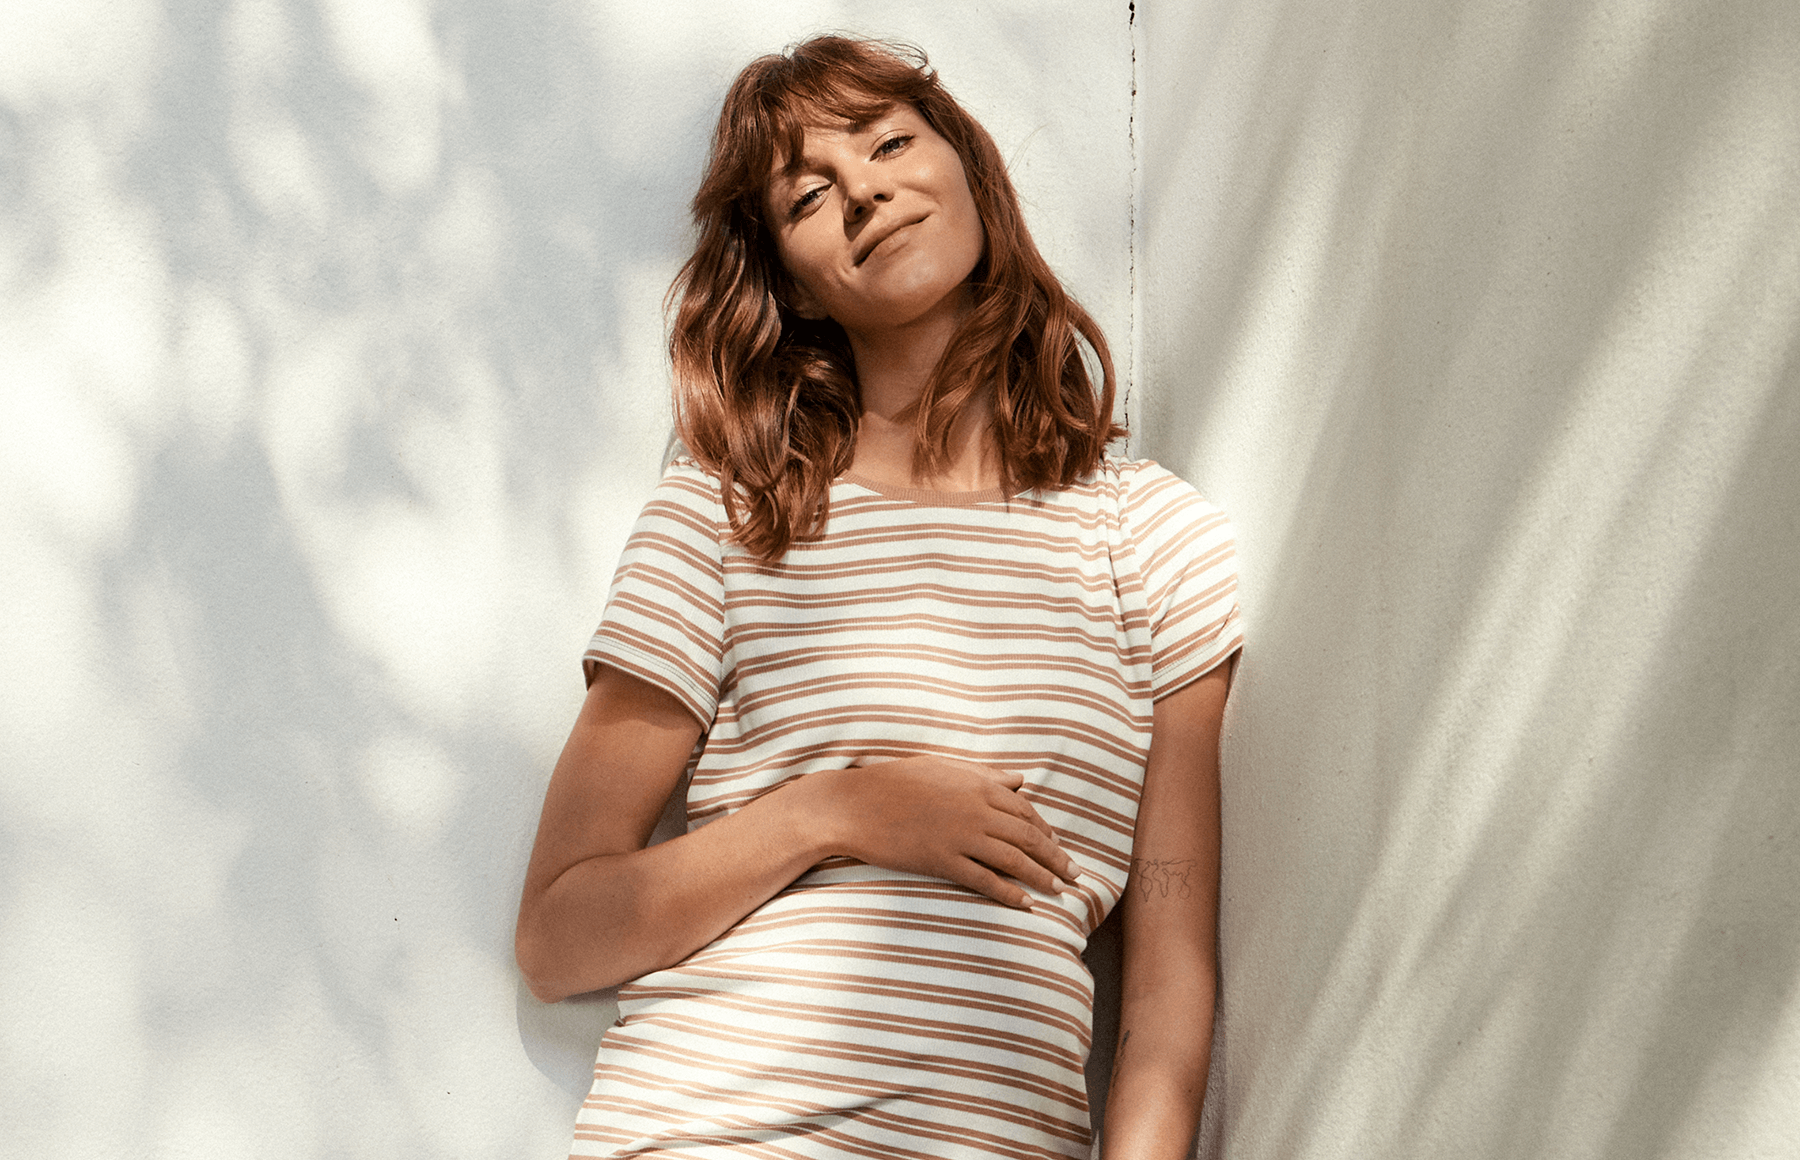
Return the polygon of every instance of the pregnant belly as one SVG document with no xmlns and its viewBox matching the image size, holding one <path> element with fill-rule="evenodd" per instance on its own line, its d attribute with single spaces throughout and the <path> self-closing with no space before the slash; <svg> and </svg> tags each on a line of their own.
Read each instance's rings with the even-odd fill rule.
<svg viewBox="0 0 1800 1160">
<path fill-rule="evenodd" d="M 951 1124 L 1011 1144 L 996 1155 L 1021 1147 L 1029 1155 L 1085 1155 L 1086 1105 L 1082 1073 L 1091 1035 L 1092 982 L 1080 958 L 1080 926 L 1050 900 L 1029 912 L 1004 907 L 949 882 L 839 861 L 814 870 L 689 959 L 626 985 L 618 995 L 621 1017 L 602 1047 L 595 1097 L 603 1098 L 610 1067 L 620 1077 L 683 1076 L 683 1090 L 708 1093 L 706 1099 L 749 1099 L 762 1109 L 747 1122 L 765 1125 L 778 1104 L 816 1124 L 850 1117 L 868 1124 Z"/>
</svg>

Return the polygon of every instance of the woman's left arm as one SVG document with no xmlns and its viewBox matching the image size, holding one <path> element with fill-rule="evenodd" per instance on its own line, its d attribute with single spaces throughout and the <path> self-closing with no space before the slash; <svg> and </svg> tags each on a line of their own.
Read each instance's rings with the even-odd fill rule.
<svg viewBox="0 0 1800 1160">
<path fill-rule="evenodd" d="M 1119 1035 L 1105 1115 L 1102 1157 L 1106 1160 L 1182 1160 L 1190 1154 L 1206 1085 L 1216 990 L 1220 830 L 1219 735 L 1234 658 L 1155 703 L 1152 741 L 1123 907 L 1123 971 Z"/>
</svg>

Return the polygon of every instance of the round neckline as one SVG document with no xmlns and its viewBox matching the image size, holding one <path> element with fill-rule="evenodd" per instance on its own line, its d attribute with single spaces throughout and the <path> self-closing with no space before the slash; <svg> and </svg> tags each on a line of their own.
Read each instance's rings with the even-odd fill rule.
<svg viewBox="0 0 1800 1160">
<path fill-rule="evenodd" d="M 946 491 L 898 486 L 877 481 L 847 470 L 837 477 L 838 480 L 876 493 L 888 498 L 912 503 L 939 506 L 968 506 L 977 504 L 1004 501 L 1007 497 L 1005 491 L 999 487 L 966 491 Z"/>
</svg>

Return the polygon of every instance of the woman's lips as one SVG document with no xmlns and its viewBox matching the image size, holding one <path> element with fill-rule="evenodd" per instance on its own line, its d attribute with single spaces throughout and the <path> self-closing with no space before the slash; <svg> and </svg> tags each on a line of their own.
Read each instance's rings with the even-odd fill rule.
<svg viewBox="0 0 1800 1160">
<path fill-rule="evenodd" d="M 859 248 L 854 257 L 854 265 L 859 266 L 884 242 L 902 231 L 925 220 L 927 214 L 901 221 L 890 227 L 879 230 Z"/>
</svg>

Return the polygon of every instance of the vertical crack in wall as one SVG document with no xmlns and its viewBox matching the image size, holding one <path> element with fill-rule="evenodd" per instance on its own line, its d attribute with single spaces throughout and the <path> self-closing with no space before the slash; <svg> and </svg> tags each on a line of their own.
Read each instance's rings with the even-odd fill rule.
<svg viewBox="0 0 1800 1160">
<path fill-rule="evenodd" d="M 1136 266 L 1137 216 L 1139 187 L 1138 174 L 1138 144 L 1136 134 L 1136 117 L 1138 97 L 1137 48 L 1135 23 L 1136 9 L 1135 0 L 1128 0 L 1128 36 L 1130 52 L 1130 102 L 1128 108 L 1128 140 L 1130 167 L 1130 182 L 1128 192 L 1128 299 L 1126 347 L 1121 410 L 1129 433 L 1127 447 L 1135 450 L 1137 434 L 1132 415 L 1133 393 L 1138 362 L 1139 290 Z"/>
</svg>

